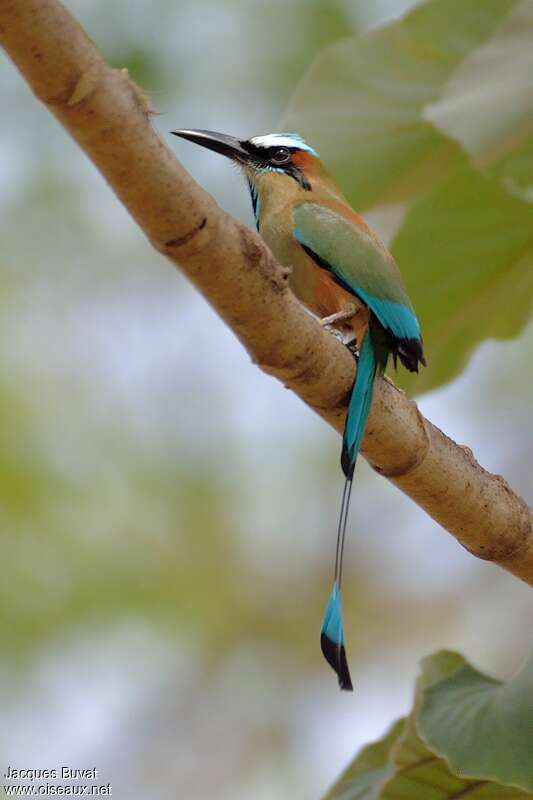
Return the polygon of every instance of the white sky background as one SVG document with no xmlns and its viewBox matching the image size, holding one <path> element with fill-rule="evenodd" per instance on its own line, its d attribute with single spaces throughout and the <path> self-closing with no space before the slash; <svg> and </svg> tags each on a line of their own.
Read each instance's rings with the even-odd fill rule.
<svg viewBox="0 0 533 800">
<path fill-rule="evenodd" d="M 112 474 L 113 465 L 100 463 L 101 452 L 90 428 L 115 417 L 146 459 L 176 460 L 179 451 L 200 462 L 220 458 L 223 476 L 242 480 L 242 506 L 234 512 L 243 552 L 253 572 L 290 578 L 324 567 L 332 557 L 332 541 L 306 535 L 307 528 L 334 515 L 342 481 L 337 465 L 339 440 L 292 395 L 255 368 L 238 342 L 195 291 L 150 248 L 93 168 L 24 87 L 15 71 L 0 55 L 0 86 L 4 109 L 0 131 L 0 265 L 6 287 L 23 280 L 24 291 L 6 292 L 0 323 L 0 359 L 14 389 L 35 394 L 50 412 L 38 435 L 55 469 L 68 475 Z M 203 657 L 196 642 L 185 639 L 181 646 L 135 620 L 117 629 L 78 630 L 46 643 L 30 664 L 18 671 L 6 662 L 0 693 L 3 709 L 2 764 L 37 767 L 66 762 L 85 767 L 97 764 L 118 798 L 195 796 L 227 798 L 316 797 L 333 780 L 358 747 L 381 734 L 390 723 L 409 708 L 419 658 L 442 646 L 461 650 L 481 667 L 504 675 L 515 670 L 529 649 L 533 604 L 528 588 L 495 568 L 475 561 L 422 512 L 365 466 L 361 466 L 352 509 L 353 529 L 348 546 L 348 561 L 378 584 L 412 600 L 413 618 L 404 622 L 410 641 L 382 641 L 371 623 L 366 633 L 376 655 L 352 666 L 358 689 L 352 698 L 332 691 L 333 676 L 323 669 L 288 698 L 283 695 L 287 664 L 283 651 L 261 653 L 261 642 L 226 658 L 206 690 L 197 675 Z M 155 24 L 154 6 L 99 0 L 67 2 L 104 53 L 125 41 L 155 51 L 162 70 L 176 73 L 176 89 L 154 90 L 152 104 L 163 113 L 154 121 L 163 136 L 174 127 L 205 127 L 245 136 L 274 130 L 284 102 L 273 90 L 256 91 L 258 76 L 271 44 L 260 41 L 252 27 L 259 4 L 250 4 L 246 14 L 239 3 L 157 4 L 166 17 Z M 516 342 L 483 344 L 459 381 L 420 399 L 421 411 L 449 435 L 470 447 L 484 467 L 503 474 L 515 489 L 531 497 L 530 397 L 533 326 Z M 171 141 L 183 163 L 228 211 L 251 223 L 251 211 L 243 180 L 224 160 L 188 144 Z M 269 753 L 244 770 L 250 740 L 261 749 L 261 731 L 281 720 L 285 733 L 283 763 Z M 452 597 L 446 626 L 417 626 L 417 617 L 443 596 Z M 333 472 L 321 491 L 312 482 L 322 460 Z M 35 175 L 50 188 L 43 206 L 35 198 Z M 292 32 L 277 25 L 278 49 L 289 48 Z M 387 16 L 393 4 L 381 1 L 378 8 Z M 273 707 L 270 698 L 284 696 L 283 707 Z M 230 443 L 237 460 L 223 458 Z M 65 211 L 63 193 L 74 199 Z M 295 534 L 287 539 L 287 517 Z M 281 1 L 271 11 L 283 14 Z"/>
</svg>

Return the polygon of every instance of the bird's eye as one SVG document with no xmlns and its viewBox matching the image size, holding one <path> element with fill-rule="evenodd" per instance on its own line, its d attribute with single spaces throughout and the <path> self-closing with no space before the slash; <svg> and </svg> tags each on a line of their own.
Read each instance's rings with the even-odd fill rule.
<svg viewBox="0 0 533 800">
<path fill-rule="evenodd" d="M 271 162 L 276 165 L 281 165 L 285 164 L 290 161 L 291 157 L 291 153 L 289 149 L 285 147 L 278 147 L 272 154 L 270 158 Z"/>
</svg>

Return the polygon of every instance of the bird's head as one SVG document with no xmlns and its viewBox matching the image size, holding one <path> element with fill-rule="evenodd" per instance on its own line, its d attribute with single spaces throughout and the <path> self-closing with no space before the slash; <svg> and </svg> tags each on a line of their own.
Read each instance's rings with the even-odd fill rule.
<svg viewBox="0 0 533 800">
<path fill-rule="evenodd" d="M 256 184 L 261 177 L 266 178 L 272 175 L 282 175 L 296 181 L 300 189 L 307 191 L 312 188 L 313 175 L 321 169 L 318 153 L 297 134 L 291 133 L 276 133 L 253 137 L 247 140 L 243 140 L 227 135 L 210 131 L 185 129 L 172 132 L 173 134 L 226 156 L 243 168 L 251 184 Z"/>
</svg>

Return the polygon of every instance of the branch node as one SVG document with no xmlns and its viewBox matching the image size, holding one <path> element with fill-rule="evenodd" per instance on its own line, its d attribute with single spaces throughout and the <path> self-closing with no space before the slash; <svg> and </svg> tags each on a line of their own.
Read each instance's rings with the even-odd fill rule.
<svg viewBox="0 0 533 800">
<path fill-rule="evenodd" d="M 386 469 L 369 461 L 375 472 L 388 479 L 394 479 L 403 478 L 416 470 L 424 463 L 431 445 L 431 435 L 429 429 L 429 424 L 420 411 L 415 401 L 407 398 L 407 401 L 415 413 L 416 419 L 416 423 L 421 433 L 421 437 L 416 437 L 417 443 L 416 447 L 413 446 L 409 451 L 402 451 L 405 458 L 402 462 L 398 463 L 392 468 Z M 384 379 L 399 392 L 405 394 L 385 375 Z"/>
<path fill-rule="evenodd" d="M 131 79 L 127 68 L 112 70 L 126 81 L 130 90 L 134 96 L 135 100 L 137 106 L 148 120 L 151 116 L 156 116 L 159 112 L 152 111 L 150 103 L 150 98 L 140 86 Z"/>
<path fill-rule="evenodd" d="M 257 240 L 256 236 L 247 228 L 240 228 L 239 230 L 241 247 L 243 255 L 244 264 L 247 269 L 258 271 L 268 282 L 271 288 L 277 293 L 281 293 L 287 291 L 288 287 L 288 278 L 291 273 L 290 268 L 280 266 L 275 260 L 272 254 L 263 242 Z"/>
<path fill-rule="evenodd" d="M 65 106 L 70 107 L 75 106 L 88 98 L 95 90 L 98 84 L 101 71 L 101 68 L 99 64 L 94 64 L 82 73 L 66 101 Z"/>
</svg>

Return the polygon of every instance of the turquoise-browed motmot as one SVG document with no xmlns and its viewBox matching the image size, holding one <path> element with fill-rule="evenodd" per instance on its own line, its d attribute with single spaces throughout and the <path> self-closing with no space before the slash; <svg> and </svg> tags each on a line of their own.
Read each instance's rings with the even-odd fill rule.
<svg viewBox="0 0 533 800">
<path fill-rule="evenodd" d="M 345 423 L 341 460 L 345 481 L 338 528 L 333 586 L 325 612 L 321 634 L 321 645 L 324 656 L 337 674 L 341 689 L 352 690 L 352 685 L 345 652 L 341 596 L 343 552 L 353 474 L 371 405 L 375 378 L 384 372 L 390 355 L 396 367 L 398 357 L 408 370 L 417 371 L 420 363 L 425 365 L 420 327 L 395 261 L 378 237 L 349 205 L 313 149 L 297 134 L 280 133 L 254 137 L 247 140 L 203 130 L 179 130 L 172 133 L 228 157 L 242 167 L 248 181 L 257 229 L 279 262 L 291 269 L 290 286 L 302 303 L 325 323 L 351 333 L 358 351 L 358 365 Z"/>
</svg>

